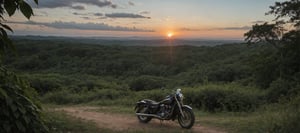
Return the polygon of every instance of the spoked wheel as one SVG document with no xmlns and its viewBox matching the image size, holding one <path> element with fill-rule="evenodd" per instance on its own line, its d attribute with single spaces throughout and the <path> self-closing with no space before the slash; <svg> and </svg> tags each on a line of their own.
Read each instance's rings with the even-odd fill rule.
<svg viewBox="0 0 300 133">
<path fill-rule="evenodd" d="M 152 118 L 153 117 L 143 116 L 137 116 L 140 122 L 144 123 L 148 123 Z M 147 114 L 147 108 L 145 107 L 140 107 L 137 112 L 138 113 L 143 113 Z"/>
<path fill-rule="evenodd" d="M 182 111 L 184 115 L 184 117 L 181 113 L 178 117 L 178 121 L 181 127 L 184 128 L 188 129 L 192 127 L 194 123 L 195 119 L 195 117 L 193 111 L 191 109 L 184 107 L 183 109 L 182 107 Z"/>
</svg>

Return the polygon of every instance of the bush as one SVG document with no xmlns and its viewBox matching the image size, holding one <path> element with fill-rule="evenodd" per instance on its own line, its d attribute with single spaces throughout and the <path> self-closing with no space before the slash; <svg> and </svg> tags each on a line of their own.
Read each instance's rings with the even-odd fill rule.
<svg viewBox="0 0 300 133">
<path fill-rule="evenodd" d="M 132 81 L 129 84 L 130 89 L 137 91 L 145 90 L 149 90 L 153 89 L 162 88 L 166 86 L 166 80 L 163 79 L 163 78 L 152 76 L 141 76 L 137 78 Z"/>
<path fill-rule="evenodd" d="M 22 132 L 20 133 L 31 132 L 33 133 L 38 132 L 46 132 L 47 128 L 45 127 L 42 119 L 40 113 L 40 109 L 37 105 L 35 96 L 36 92 L 32 88 L 28 87 L 29 85 L 24 81 L 12 73 L 8 72 L 5 68 L 0 67 L 0 109 L 1 107 L 0 114 L 0 133 Z"/>
<path fill-rule="evenodd" d="M 202 96 L 201 102 L 205 110 L 212 112 L 214 112 L 218 110 L 223 110 L 223 108 L 222 104 L 225 98 L 225 94 L 224 91 L 215 89 L 204 89 L 204 90 L 200 92 L 203 93 L 199 96 Z"/>
<path fill-rule="evenodd" d="M 267 100 L 270 102 L 279 102 L 277 101 L 281 98 L 279 97 L 283 97 L 287 95 L 290 89 L 290 83 L 287 81 L 279 78 L 279 79 L 276 80 L 272 82 L 269 88 L 268 89 Z"/>
<path fill-rule="evenodd" d="M 48 92 L 61 87 L 61 85 L 57 82 L 52 80 L 42 79 L 33 79 L 35 80 L 31 80 L 30 86 L 36 89 L 39 94 L 43 95 Z"/>
<path fill-rule="evenodd" d="M 300 96 L 298 96 L 293 98 L 291 99 L 293 100 L 286 102 L 287 101 L 277 104 L 272 104 L 274 105 L 268 107 L 266 111 L 266 116 L 260 121 L 262 124 L 260 126 L 259 130 L 262 131 L 276 133 L 290 133 L 295 132 L 293 133 L 300 132 L 300 128 L 299 124 L 300 118 Z"/>
<path fill-rule="evenodd" d="M 116 90 L 110 89 L 105 89 L 89 91 L 73 92 L 71 90 L 67 89 L 62 89 L 61 91 L 51 92 L 47 93 L 42 99 L 42 101 L 47 103 L 64 104 L 77 104 L 84 103 L 101 100 L 116 100 L 124 97 L 129 94 L 125 91 Z"/>
<path fill-rule="evenodd" d="M 264 102 L 264 93 L 255 89 L 241 86 L 231 85 L 206 85 L 208 86 L 203 86 L 200 88 L 192 88 L 184 89 L 185 101 L 183 102 L 190 104 L 192 104 L 192 106 L 197 108 L 206 110 L 210 112 L 223 111 L 230 111 L 234 112 L 243 111 L 254 111 L 254 109 Z"/>
</svg>

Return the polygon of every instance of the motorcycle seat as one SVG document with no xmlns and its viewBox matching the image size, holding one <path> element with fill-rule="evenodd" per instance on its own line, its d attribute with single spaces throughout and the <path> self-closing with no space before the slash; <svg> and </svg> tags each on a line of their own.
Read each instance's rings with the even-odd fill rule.
<svg viewBox="0 0 300 133">
<path fill-rule="evenodd" d="M 146 102 L 152 104 L 150 105 L 154 105 L 155 106 L 160 104 L 160 103 L 149 99 L 145 99 Z"/>
</svg>

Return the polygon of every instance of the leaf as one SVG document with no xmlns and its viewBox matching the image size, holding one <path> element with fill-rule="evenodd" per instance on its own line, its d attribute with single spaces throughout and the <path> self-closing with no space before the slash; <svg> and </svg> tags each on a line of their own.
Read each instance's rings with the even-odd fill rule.
<svg viewBox="0 0 300 133">
<path fill-rule="evenodd" d="M 13 113 L 13 114 L 17 120 L 20 116 L 20 113 L 17 111 Z"/>
<path fill-rule="evenodd" d="M 8 38 L 8 36 L 6 32 L 3 28 L 0 28 L 0 33 L 3 33 L 1 34 L 0 35 L 0 41 L 1 39 L 4 43 L 4 45 L 5 47 L 3 48 L 7 47 L 11 49 L 15 52 L 16 50 L 15 46 L 14 46 L 12 41 Z M 1 48 L 4 50 L 6 49 Z"/>
<path fill-rule="evenodd" d="M 7 133 L 11 132 L 11 128 L 12 126 L 8 124 L 4 124 L 3 127 Z"/>
<path fill-rule="evenodd" d="M 33 11 L 29 4 L 24 1 L 23 0 L 20 4 L 20 9 L 23 15 L 28 19 L 31 19 L 29 18 L 33 15 Z"/>
<path fill-rule="evenodd" d="M 38 6 L 38 0 L 34 0 L 34 1 Z"/>
<path fill-rule="evenodd" d="M 15 113 L 17 110 L 17 106 L 14 105 L 16 104 L 11 104 L 9 105 L 13 113 Z"/>
<path fill-rule="evenodd" d="M 2 113 L 5 115 L 3 116 L 9 117 L 10 115 L 9 111 L 7 109 L 3 109 L 5 110 L 2 110 Z M 7 107 L 7 106 L 6 105 L 6 107 Z"/>
<path fill-rule="evenodd" d="M 15 123 L 16 123 L 17 127 L 19 130 L 19 131 L 23 132 L 27 131 L 26 130 L 24 126 L 21 122 L 17 120 Z"/>
<path fill-rule="evenodd" d="M 11 97 L 6 97 L 6 101 L 5 99 L 7 105 L 9 105 L 13 104 L 13 99 L 12 101 Z"/>
<path fill-rule="evenodd" d="M 3 28 L 0 28 L 0 30 L 2 34 L 4 40 L 4 42 L 7 37 L 8 39 L 8 36 L 6 32 Z"/>
<path fill-rule="evenodd" d="M 26 111 L 22 106 L 17 109 L 24 115 L 26 112 Z"/>
<path fill-rule="evenodd" d="M 26 124 L 29 124 L 30 120 L 30 118 L 29 118 L 25 115 L 24 114 L 23 118 Z"/>
<path fill-rule="evenodd" d="M 7 93 L 5 91 L 5 89 L 4 91 L 1 87 L 0 90 L 0 94 L 6 98 L 7 97 Z"/>
<path fill-rule="evenodd" d="M 12 16 L 15 12 L 17 8 L 17 6 L 14 0 L 5 0 L 4 3 L 4 7 L 6 11 L 9 15 L 10 16 Z"/>
<path fill-rule="evenodd" d="M 2 27 L 12 32 L 14 31 L 9 27 L 9 26 L 4 24 L 0 24 Z"/>
</svg>

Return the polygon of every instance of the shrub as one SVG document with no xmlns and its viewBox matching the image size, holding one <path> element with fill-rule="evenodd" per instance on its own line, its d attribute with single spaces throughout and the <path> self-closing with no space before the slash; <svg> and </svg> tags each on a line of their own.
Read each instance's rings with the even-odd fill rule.
<svg viewBox="0 0 300 133">
<path fill-rule="evenodd" d="M 243 111 L 252 111 L 264 102 L 264 92 L 251 88 L 228 84 L 230 85 L 212 85 L 202 86 L 198 88 L 193 88 L 183 89 L 183 90 L 185 97 L 185 103 L 190 104 L 194 107 L 206 110 L 210 112 L 223 111 L 230 111 L 234 112 Z"/>
<path fill-rule="evenodd" d="M 223 90 L 211 89 L 203 89 L 205 90 L 201 91 L 202 94 L 201 95 L 202 97 L 201 102 L 205 110 L 212 112 L 214 112 L 218 110 L 222 110 L 223 108 L 222 104 L 225 98 L 225 94 Z"/>
<path fill-rule="evenodd" d="M 290 83 L 287 81 L 279 78 L 279 79 L 276 80 L 272 82 L 269 88 L 268 89 L 267 100 L 270 102 L 279 102 L 277 101 L 281 98 L 279 97 L 283 97 L 287 95 L 290 89 Z"/>
<path fill-rule="evenodd" d="M 260 100 L 259 96 L 243 92 L 240 92 L 228 91 L 226 97 L 223 102 L 224 102 L 223 104 L 224 108 L 228 111 L 236 112 L 241 111 L 254 111 L 254 109 L 256 109 L 259 104 Z"/>
<path fill-rule="evenodd" d="M 21 132 L 46 132 L 47 130 L 40 115 L 40 109 L 37 105 L 35 96 L 36 92 L 32 88 L 28 87 L 29 85 L 24 81 L 12 73 L 8 72 L 5 68 L 0 67 L 0 109 L 1 107 L 0 114 L 0 133 Z"/>
<path fill-rule="evenodd" d="M 115 90 L 111 89 L 105 89 L 89 91 L 73 92 L 71 91 L 73 90 L 66 89 L 62 89 L 62 90 L 54 92 L 50 92 L 43 96 L 42 100 L 43 102 L 59 104 L 74 104 L 85 103 L 100 100 L 116 100 L 120 98 L 122 98 L 127 95 L 126 91 Z"/>
<path fill-rule="evenodd" d="M 38 93 L 42 95 L 50 91 L 54 91 L 53 90 L 61 87 L 61 85 L 57 82 L 52 80 L 42 79 L 34 79 L 30 81 L 30 83 L 31 81 L 30 86 L 36 89 Z"/>
<path fill-rule="evenodd" d="M 130 89 L 137 91 L 146 90 L 148 90 L 160 88 L 167 86 L 166 85 L 165 81 L 166 82 L 163 78 L 152 76 L 141 76 L 137 78 L 132 81 L 129 84 Z"/>
<path fill-rule="evenodd" d="M 300 128 L 299 124 L 300 118 L 300 96 L 299 96 L 292 98 L 292 100 L 287 102 L 286 101 L 278 104 L 272 104 L 274 105 L 268 107 L 266 111 L 266 116 L 261 120 L 259 121 L 263 124 L 261 124 L 259 130 L 262 131 L 276 133 L 285 133 L 300 132 Z"/>
</svg>

